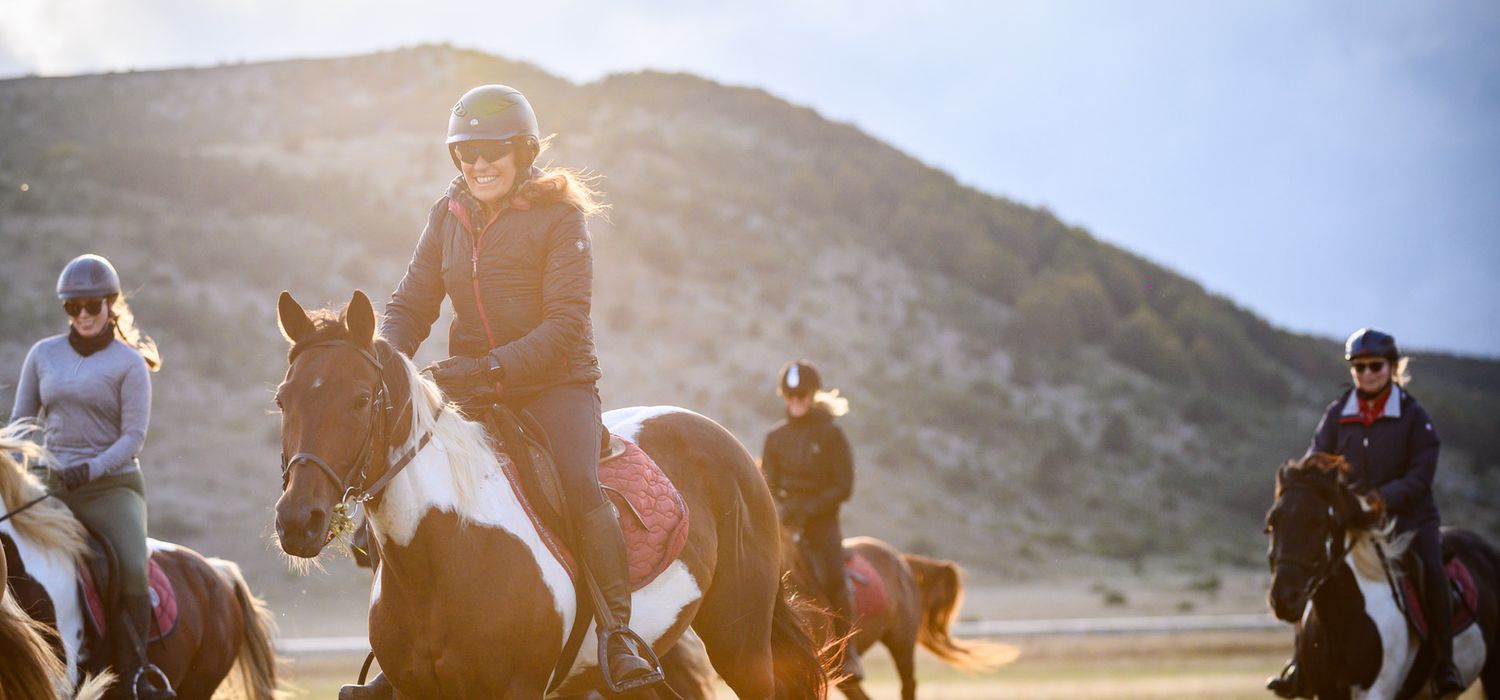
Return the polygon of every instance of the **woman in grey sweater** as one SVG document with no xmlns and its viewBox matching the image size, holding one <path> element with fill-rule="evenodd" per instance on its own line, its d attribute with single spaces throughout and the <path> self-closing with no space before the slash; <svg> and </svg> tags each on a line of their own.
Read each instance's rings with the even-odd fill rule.
<svg viewBox="0 0 1500 700">
<path fill-rule="evenodd" d="M 69 317 L 70 332 L 37 341 L 26 357 L 17 388 L 12 420 L 34 418 L 44 427 L 45 443 L 52 457 L 49 479 L 51 489 L 92 531 L 109 540 L 118 557 L 122 594 L 120 609 L 109 612 L 109 637 L 114 653 L 114 668 L 124 682 L 137 684 L 136 698 L 157 700 L 175 697 L 164 676 L 149 663 L 146 647 L 152 610 L 147 578 L 146 501 L 138 454 L 146 436 L 151 404 L 150 372 L 159 368 L 161 360 L 153 341 L 139 332 L 123 297 L 117 272 L 102 256 L 87 254 L 70 261 L 59 276 L 57 292 Z"/>
</svg>

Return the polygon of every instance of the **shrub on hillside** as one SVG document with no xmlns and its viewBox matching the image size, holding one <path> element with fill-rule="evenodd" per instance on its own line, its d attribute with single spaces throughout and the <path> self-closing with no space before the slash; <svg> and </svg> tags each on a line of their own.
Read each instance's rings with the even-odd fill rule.
<svg viewBox="0 0 1500 700">
<path fill-rule="evenodd" d="M 1171 328 L 1147 306 L 1140 306 L 1118 327 L 1109 345 L 1109 353 L 1114 359 L 1159 379 L 1179 384 L 1189 383 L 1193 376 L 1192 365 L 1182 343 Z"/>
<path fill-rule="evenodd" d="M 1017 304 L 1015 319 L 1011 322 L 1010 333 L 1022 346 L 1066 356 L 1079 344 L 1101 342 L 1108 338 L 1114 320 L 1109 301 L 1100 282 L 1092 275 L 1080 273 L 1064 275 L 1048 275 L 1025 292 Z"/>
</svg>

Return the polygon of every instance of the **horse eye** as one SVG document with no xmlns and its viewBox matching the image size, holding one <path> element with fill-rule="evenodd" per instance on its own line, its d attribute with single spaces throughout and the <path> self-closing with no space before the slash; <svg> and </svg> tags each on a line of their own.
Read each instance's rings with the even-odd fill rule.
<svg viewBox="0 0 1500 700">
<path fill-rule="evenodd" d="M 370 401 L 370 397 L 366 395 L 361 395 L 355 399 L 355 409 L 358 410 L 362 409 L 369 405 Z"/>
</svg>

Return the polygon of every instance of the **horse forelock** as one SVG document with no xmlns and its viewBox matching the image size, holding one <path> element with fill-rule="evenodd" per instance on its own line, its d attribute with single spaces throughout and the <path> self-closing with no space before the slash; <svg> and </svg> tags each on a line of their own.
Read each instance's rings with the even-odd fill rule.
<svg viewBox="0 0 1500 700">
<path fill-rule="evenodd" d="M 37 429 L 34 423 L 22 420 L 0 428 L 0 498 L 5 512 L 9 512 L 43 496 L 47 490 L 28 469 L 32 461 L 45 459 L 46 452 L 43 447 L 29 439 L 28 435 Z M 86 533 L 83 527 L 64 504 L 54 499 L 46 499 L 9 519 L 18 534 L 27 538 L 46 550 L 58 552 L 81 563 L 87 551 Z"/>
<path fill-rule="evenodd" d="M 288 364 L 292 362 L 307 348 L 335 340 L 353 340 L 345 322 L 347 306 L 334 309 L 327 308 L 312 310 L 306 312 L 314 327 L 313 333 L 290 346 L 288 350 Z"/>
</svg>

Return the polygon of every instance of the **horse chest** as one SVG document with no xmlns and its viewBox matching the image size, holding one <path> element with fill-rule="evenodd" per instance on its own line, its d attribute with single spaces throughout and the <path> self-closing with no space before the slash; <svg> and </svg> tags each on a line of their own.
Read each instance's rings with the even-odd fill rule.
<svg viewBox="0 0 1500 700">
<path fill-rule="evenodd" d="M 83 613 L 77 590 L 77 570 L 71 559 L 43 549 L 30 540 L 11 529 L 8 523 L 0 523 L 0 540 L 3 544 L 10 579 L 30 581 L 30 585 L 23 584 L 16 587 L 19 601 L 30 610 L 39 605 L 51 609 L 53 619 L 44 621 L 51 623 L 57 630 L 63 646 L 64 658 L 71 679 L 76 681 L 76 671 L 83 643 L 84 628 Z M 30 595 L 23 595 L 23 591 L 30 591 Z"/>
</svg>

